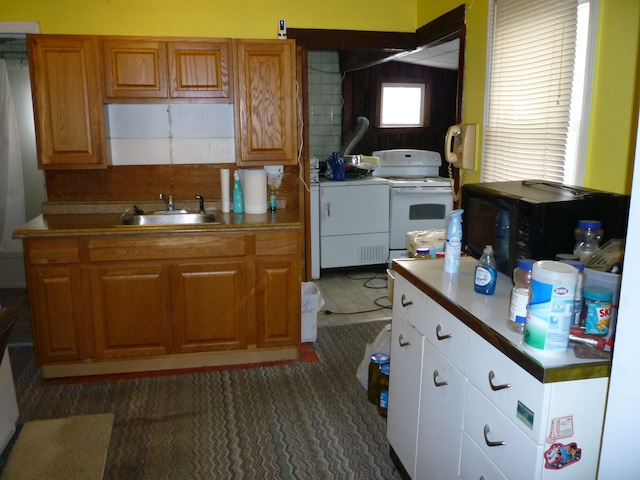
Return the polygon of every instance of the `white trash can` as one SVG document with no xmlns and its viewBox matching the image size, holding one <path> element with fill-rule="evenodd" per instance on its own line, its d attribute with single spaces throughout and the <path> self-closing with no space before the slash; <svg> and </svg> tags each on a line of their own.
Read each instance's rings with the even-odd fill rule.
<svg viewBox="0 0 640 480">
<path fill-rule="evenodd" d="M 303 343 L 308 342 L 315 342 L 317 338 L 317 315 L 319 311 L 324 305 L 324 300 L 320 291 L 314 282 L 302 282 L 302 297 L 301 340 Z"/>
</svg>

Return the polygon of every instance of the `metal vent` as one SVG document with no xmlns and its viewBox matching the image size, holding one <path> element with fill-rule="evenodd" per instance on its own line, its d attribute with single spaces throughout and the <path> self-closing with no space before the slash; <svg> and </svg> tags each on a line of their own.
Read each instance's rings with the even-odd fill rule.
<svg viewBox="0 0 640 480">
<path fill-rule="evenodd" d="M 378 245 L 374 246 L 365 246 L 359 247 L 358 251 L 359 257 L 359 263 L 363 264 L 382 263 L 386 262 L 388 255 L 389 249 L 389 245 Z"/>
</svg>

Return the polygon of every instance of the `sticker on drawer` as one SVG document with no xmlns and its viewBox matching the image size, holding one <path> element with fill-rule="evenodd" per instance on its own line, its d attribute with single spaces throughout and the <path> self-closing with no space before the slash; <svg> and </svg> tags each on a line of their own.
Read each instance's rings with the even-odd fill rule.
<svg viewBox="0 0 640 480">
<path fill-rule="evenodd" d="M 521 420 L 525 425 L 531 429 L 533 429 L 534 419 L 534 412 L 525 405 L 520 401 L 518 401 L 516 414 L 517 418 Z"/>
<path fill-rule="evenodd" d="M 572 414 L 567 416 L 555 418 L 551 420 L 551 426 L 547 443 L 553 443 L 562 438 L 567 438 L 573 436 L 574 432 L 573 423 L 573 418 Z"/>
<path fill-rule="evenodd" d="M 568 444 L 556 443 L 551 445 L 549 449 L 545 453 L 545 469 L 557 470 L 561 469 L 579 461 L 581 457 L 581 450 L 574 441 Z"/>
</svg>

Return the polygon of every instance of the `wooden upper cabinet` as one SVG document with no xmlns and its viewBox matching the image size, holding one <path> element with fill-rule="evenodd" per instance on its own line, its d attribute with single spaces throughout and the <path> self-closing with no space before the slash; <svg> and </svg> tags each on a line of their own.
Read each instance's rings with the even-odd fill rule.
<svg viewBox="0 0 640 480">
<path fill-rule="evenodd" d="M 216 41 L 202 41 L 172 42 L 168 43 L 170 90 L 170 98 L 215 98 L 230 101 L 232 94 L 232 84 L 230 80 L 231 63 L 230 52 L 230 40 L 220 40 Z"/>
<path fill-rule="evenodd" d="M 98 38 L 93 36 L 41 35 L 28 35 L 29 62 L 35 115 L 35 123 L 39 168 L 46 169 L 75 168 L 81 169 L 98 168 L 106 168 L 99 53 Z"/>
<path fill-rule="evenodd" d="M 178 40 L 156 39 L 141 37 L 103 37 L 102 44 L 104 79 L 105 88 L 104 95 L 104 103 L 152 103 L 160 101 L 213 102 L 230 102 L 232 91 L 231 77 L 230 40 L 221 39 L 210 40 L 182 39 Z"/>
<path fill-rule="evenodd" d="M 292 165 L 297 163 L 296 153 L 297 149 L 295 74 L 295 42 L 291 40 L 234 40 L 235 62 L 235 94 L 236 150 L 237 162 L 240 166 L 279 165 Z"/>
<path fill-rule="evenodd" d="M 128 38 L 104 37 L 102 41 L 104 77 L 105 89 L 105 103 L 119 99 L 146 98 L 167 98 L 167 64 L 166 43 L 161 41 Z"/>
</svg>

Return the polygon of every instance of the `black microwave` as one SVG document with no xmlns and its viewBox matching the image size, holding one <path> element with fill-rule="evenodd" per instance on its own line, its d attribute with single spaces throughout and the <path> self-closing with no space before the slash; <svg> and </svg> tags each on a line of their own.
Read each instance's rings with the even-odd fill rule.
<svg viewBox="0 0 640 480">
<path fill-rule="evenodd" d="M 480 257 L 486 245 L 492 245 L 499 272 L 511 276 L 519 258 L 530 258 L 538 260 L 554 259 L 557 254 L 572 253 L 576 241 L 574 232 L 580 220 L 600 220 L 604 234 L 601 245 L 610 239 L 626 237 L 630 200 L 630 196 L 540 180 L 524 180 L 520 181 L 494 182 L 463 185 L 461 196 L 463 239 L 463 251 L 476 258 Z"/>
</svg>

